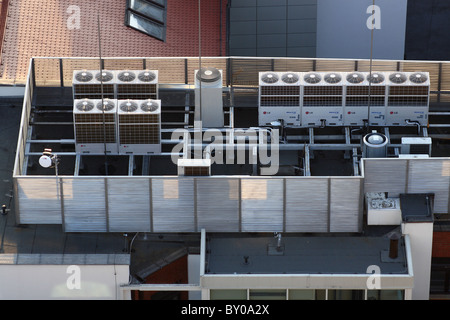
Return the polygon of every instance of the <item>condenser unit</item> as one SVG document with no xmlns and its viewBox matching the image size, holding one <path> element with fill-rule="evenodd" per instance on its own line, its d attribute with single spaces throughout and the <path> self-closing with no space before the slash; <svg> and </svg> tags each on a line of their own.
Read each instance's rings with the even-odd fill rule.
<svg viewBox="0 0 450 320">
<path fill-rule="evenodd" d="M 177 172 L 179 176 L 211 176 L 211 159 L 187 159 L 181 158 L 183 159 L 178 159 L 177 166 Z"/>
<path fill-rule="evenodd" d="M 159 88 L 158 83 L 158 70 L 122 70 L 117 72 L 117 80 L 116 95 L 118 100 L 123 100 L 130 99 L 137 100 L 154 99 L 158 99 L 158 92 Z"/>
<path fill-rule="evenodd" d="M 199 70 L 195 70 L 194 74 L 195 82 L 195 121 L 201 121 L 203 127 L 218 128 L 224 127 L 223 96 L 223 79 L 222 70 L 211 67 L 206 67 Z"/>
<path fill-rule="evenodd" d="M 116 131 L 117 121 L 117 101 L 113 99 L 76 99 L 74 102 L 73 114 L 74 122 L 74 131 L 76 152 L 84 154 L 118 154 L 118 148 Z"/>
<path fill-rule="evenodd" d="M 344 117 L 344 125 L 349 126 L 361 126 L 369 121 L 369 111 L 368 88 L 369 84 L 366 73 L 358 72 L 350 72 L 344 74 L 345 84 L 345 88 Z M 374 113 L 374 117 L 380 118 L 375 121 L 377 122 L 381 119 L 384 120 L 384 112 L 380 113 L 381 114 Z"/>
<path fill-rule="evenodd" d="M 386 115 L 386 125 L 393 126 L 402 126 L 414 124 L 425 126 L 428 124 L 429 96 L 430 87 L 429 74 L 420 72 L 393 72 L 389 74 L 388 87 L 388 99 Z"/>
<path fill-rule="evenodd" d="M 368 121 L 370 126 L 382 126 L 386 125 L 386 73 L 382 72 L 365 72 L 364 74 L 365 80 L 359 88 L 351 88 L 347 87 L 346 97 L 346 101 L 360 101 L 362 107 L 367 108 L 367 112 L 364 119 Z"/>
<path fill-rule="evenodd" d="M 119 150 L 119 154 L 128 154 L 143 155 L 156 154 L 161 152 L 161 100 L 146 99 L 148 100 L 118 100 L 118 128 Z"/>
<path fill-rule="evenodd" d="M 402 137 L 401 142 L 401 148 L 400 153 L 406 155 L 426 155 L 431 156 L 432 142 L 431 137 Z"/>
<path fill-rule="evenodd" d="M 258 112 L 259 116 L 259 125 L 263 126 L 270 125 L 274 122 L 283 121 L 284 125 L 289 126 L 301 126 L 300 96 L 301 92 L 300 86 L 301 82 L 301 74 L 297 72 L 259 72 L 259 108 Z"/>
<path fill-rule="evenodd" d="M 302 104 L 301 108 L 302 112 L 302 126 L 339 126 L 343 124 L 343 96 L 344 82 L 343 75 L 338 72 L 310 72 L 303 75 L 303 89 Z"/>
<path fill-rule="evenodd" d="M 87 98 L 88 99 L 115 99 L 116 72 L 109 70 L 77 70 L 73 72 L 72 88 L 73 90 L 73 96 L 74 100 Z"/>
</svg>

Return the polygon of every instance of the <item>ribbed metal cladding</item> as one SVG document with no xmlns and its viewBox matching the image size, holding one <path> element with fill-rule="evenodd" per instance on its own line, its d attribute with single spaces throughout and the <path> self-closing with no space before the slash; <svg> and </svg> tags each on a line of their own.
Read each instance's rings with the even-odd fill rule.
<svg viewBox="0 0 450 320">
<path fill-rule="evenodd" d="M 366 159 L 364 162 L 364 193 L 373 192 L 388 192 L 390 197 L 397 197 L 401 193 L 405 193 L 406 189 L 407 175 L 407 160 L 393 159 Z"/>
<path fill-rule="evenodd" d="M 304 179 L 286 179 L 286 232 L 328 232 L 328 178 L 306 178 Z"/>
<path fill-rule="evenodd" d="M 197 231 L 203 228 L 212 232 L 239 232 L 239 179 L 211 178 L 205 179 L 197 178 Z"/>
<path fill-rule="evenodd" d="M 194 178 L 180 178 L 152 179 L 152 206 L 153 210 L 152 214 L 153 226 L 153 232 L 196 232 L 196 218 L 194 194 Z"/>
<path fill-rule="evenodd" d="M 334 178 L 330 180 L 330 228 L 330 232 L 360 232 L 360 215 L 362 213 L 360 209 L 361 193 L 361 187 L 362 179 L 353 179 L 351 178 L 345 179 Z"/>
<path fill-rule="evenodd" d="M 439 213 L 447 213 L 449 208 L 449 193 L 450 171 L 450 160 L 440 159 L 434 159 L 431 161 L 428 159 L 417 159 L 409 162 L 409 166 L 408 189 L 408 193 L 434 193 L 435 196 L 434 201 L 434 212 Z"/>
<path fill-rule="evenodd" d="M 137 178 L 116 179 L 110 178 L 108 181 L 108 204 L 109 232 L 128 232 L 131 230 L 135 232 L 150 232 L 151 227 L 150 220 L 150 200 L 149 179 L 135 179 Z"/>
<path fill-rule="evenodd" d="M 51 178 L 34 178 L 30 179 L 26 178 L 20 178 L 16 179 L 18 196 L 18 204 L 20 212 L 17 216 L 18 222 L 20 224 L 62 224 L 61 213 L 61 203 L 59 194 L 58 182 L 55 176 Z"/>
<path fill-rule="evenodd" d="M 105 179 L 64 179 L 63 187 L 64 189 L 64 228 L 66 232 L 107 232 L 107 218 L 105 192 Z"/>
<path fill-rule="evenodd" d="M 241 184 L 242 232 L 272 232 L 283 231 L 283 179 L 242 179 Z"/>
</svg>

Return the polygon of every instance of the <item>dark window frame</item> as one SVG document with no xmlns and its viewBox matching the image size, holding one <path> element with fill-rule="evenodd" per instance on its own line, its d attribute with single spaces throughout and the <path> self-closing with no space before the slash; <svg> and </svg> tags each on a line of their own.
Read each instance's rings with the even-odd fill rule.
<svg viewBox="0 0 450 320">
<path fill-rule="evenodd" d="M 158 40 L 165 42 L 166 40 L 166 32 L 167 10 L 167 0 L 161 0 L 157 1 L 151 0 L 137 0 L 143 2 L 155 8 L 163 11 L 163 21 L 158 20 L 153 17 L 149 16 L 142 12 L 132 8 L 131 3 L 132 0 L 127 0 L 126 4 L 125 17 L 125 25 L 128 27 L 152 37 Z M 149 23 L 155 25 L 156 28 L 161 28 L 162 33 L 161 37 L 151 32 L 152 31 L 147 32 L 134 26 L 130 24 L 130 18 L 132 14 L 137 18 Z M 164 5 L 161 4 L 163 1 Z"/>
</svg>

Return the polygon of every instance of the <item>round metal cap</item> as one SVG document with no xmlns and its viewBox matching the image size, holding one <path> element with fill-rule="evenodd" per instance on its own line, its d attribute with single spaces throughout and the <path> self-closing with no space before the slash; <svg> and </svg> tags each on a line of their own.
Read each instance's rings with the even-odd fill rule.
<svg viewBox="0 0 450 320">
<path fill-rule="evenodd" d="M 45 155 L 42 155 L 39 159 L 39 163 L 42 167 L 47 168 L 51 167 L 53 163 L 52 164 L 52 160 L 49 156 Z"/>
<path fill-rule="evenodd" d="M 207 83 L 215 82 L 221 78 L 221 74 L 219 70 L 215 68 L 211 67 L 206 67 L 208 68 L 201 68 L 199 72 L 198 71 L 196 76 L 199 81 Z"/>
</svg>

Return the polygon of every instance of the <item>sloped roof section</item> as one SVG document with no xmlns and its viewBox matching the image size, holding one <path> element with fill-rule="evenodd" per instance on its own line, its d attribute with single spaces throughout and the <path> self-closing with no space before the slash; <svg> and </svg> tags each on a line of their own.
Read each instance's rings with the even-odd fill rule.
<svg viewBox="0 0 450 320">
<path fill-rule="evenodd" d="M 165 56 L 170 57 L 199 56 L 199 19 L 198 0 L 167 0 L 166 31 L 165 41 L 158 40 L 125 25 L 126 0 L 103 1 L 97 0 L 44 0 L 36 1 L 16 0 L 9 3 L 9 14 L 3 47 L 2 59 L 3 63 L 0 68 L 0 83 L 22 83 L 26 77 L 29 59 L 33 57 L 99 57 L 98 20 L 100 20 L 102 57 L 140 57 Z M 225 54 L 226 25 L 226 0 L 201 1 L 201 56 L 219 56 Z"/>
</svg>

